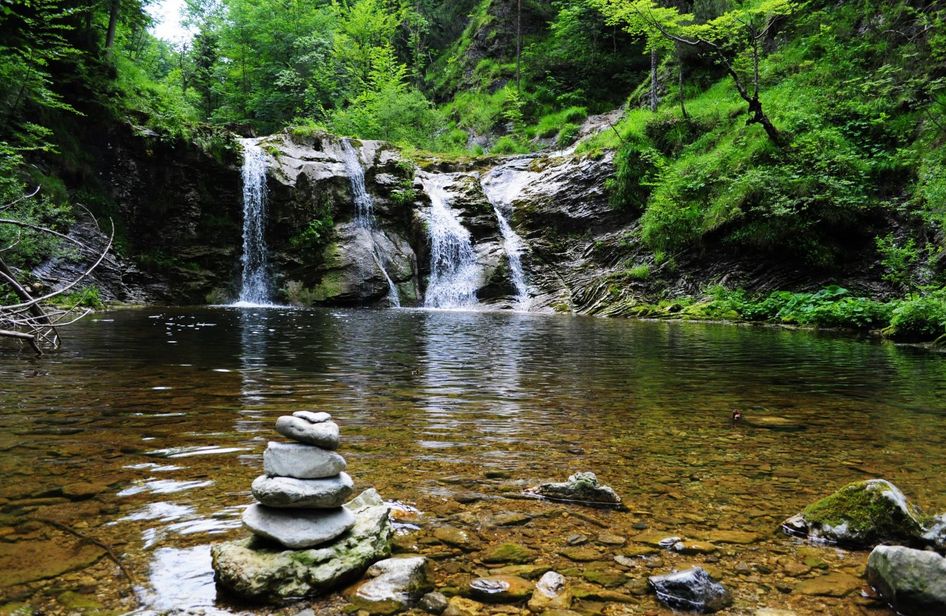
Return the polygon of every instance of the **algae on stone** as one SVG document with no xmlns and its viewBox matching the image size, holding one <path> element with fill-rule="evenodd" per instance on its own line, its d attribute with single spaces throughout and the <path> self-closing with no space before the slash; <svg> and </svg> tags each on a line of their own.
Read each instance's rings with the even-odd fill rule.
<svg viewBox="0 0 946 616">
<path fill-rule="evenodd" d="M 897 487 L 885 480 L 873 479 L 849 484 L 833 494 L 810 505 L 799 514 L 785 521 L 782 526 L 790 533 L 806 535 L 811 538 L 849 545 L 868 546 L 884 541 L 914 542 L 919 540 L 924 531 L 918 512 Z"/>
</svg>

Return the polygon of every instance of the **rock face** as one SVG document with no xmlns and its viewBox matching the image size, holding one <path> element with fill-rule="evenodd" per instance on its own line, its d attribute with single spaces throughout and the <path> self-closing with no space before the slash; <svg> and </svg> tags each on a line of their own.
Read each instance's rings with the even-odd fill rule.
<svg viewBox="0 0 946 616">
<path fill-rule="evenodd" d="M 293 511 L 282 509 L 275 509 L 256 504 L 249 507 L 245 512 L 242 519 L 244 526 L 257 535 L 277 541 L 286 547 L 295 549 L 312 547 L 333 540 L 355 525 L 355 516 L 347 509 L 343 507 L 328 511 L 316 510 Z"/>
<path fill-rule="evenodd" d="M 216 582 L 239 597 L 255 601 L 276 601 L 291 597 L 311 595 L 330 590 L 361 575 L 372 563 L 389 555 L 392 533 L 387 507 L 375 490 L 369 489 L 345 505 L 355 516 L 355 525 L 336 541 L 320 547 L 301 550 L 288 550 L 257 537 L 215 545 L 211 550 Z"/>
<path fill-rule="evenodd" d="M 946 613 L 946 560 L 934 552 L 917 550 L 898 546 L 877 546 L 869 556 L 866 572 L 867 579 L 898 612 L 911 616 L 938 616 Z"/>
<path fill-rule="evenodd" d="M 871 546 L 884 541 L 912 543 L 920 541 L 923 531 L 918 512 L 897 487 L 883 479 L 872 479 L 849 484 L 831 495 L 809 506 L 805 510 L 783 522 L 783 527 L 787 533 L 805 536 L 814 539 L 858 547 Z"/>
<path fill-rule="evenodd" d="M 422 594 L 434 588 L 430 578 L 429 563 L 425 557 L 404 557 L 383 560 L 372 565 L 366 573 L 370 580 L 358 587 L 351 600 L 352 606 L 362 609 L 372 614 L 391 614 L 408 609 L 416 603 Z"/>
<path fill-rule="evenodd" d="M 690 612 L 703 613 L 710 613 L 718 611 L 732 604 L 732 598 L 730 594 L 721 584 L 715 583 L 704 569 L 698 567 L 687 570 L 648 578 L 648 583 L 655 591 L 659 600 L 672 609 Z"/>
<path fill-rule="evenodd" d="M 572 474 L 565 483 L 547 483 L 531 488 L 529 492 L 552 500 L 571 501 L 600 505 L 623 507 L 622 499 L 610 487 L 600 485 L 594 473 L 587 472 Z"/>
</svg>

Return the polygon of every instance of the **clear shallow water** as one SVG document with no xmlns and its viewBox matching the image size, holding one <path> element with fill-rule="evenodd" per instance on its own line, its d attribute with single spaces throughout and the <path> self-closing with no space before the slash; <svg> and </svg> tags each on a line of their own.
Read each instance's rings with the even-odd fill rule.
<svg viewBox="0 0 946 616">
<path fill-rule="evenodd" d="M 218 598 L 212 585 L 207 545 L 246 534 L 238 527 L 241 508 L 250 503 L 249 484 L 261 471 L 263 452 L 276 416 L 303 408 L 331 412 L 342 428 L 342 446 L 357 488 L 376 487 L 386 499 L 405 502 L 424 513 L 405 517 L 421 530 L 404 538 L 405 546 L 439 554 L 438 583 L 454 583 L 481 565 L 429 537 L 435 525 L 450 524 L 477 534 L 484 548 L 502 541 L 522 542 L 579 585 L 587 565 L 558 554 L 571 534 L 612 534 L 631 539 L 646 528 L 698 539 L 734 529 L 756 535 L 751 544 L 719 544 L 720 551 L 708 558 L 659 553 L 621 570 L 632 580 L 698 562 L 714 568 L 737 595 L 732 614 L 749 613 L 757 606 L 788 607 L 800 614 L 893 614 L 853 591 L 841 598 L 814 597 L 791 591 L 800 581 L 823 570 L 789 576 L 784 565 L 817 556 L 832 573 L 861 574 L 867 554 L 802 545 L 778 533 L 778 522 L 849 481 L 878 476 L 892 480 L 925 510 L 946 511 L 946 357 L 923 350 L 810 332 L 700 324 L 642 322 L 481 312 L 242 309 L 119 310 L 70 328 L 63 353 L 38 360 L 5 352 L 0 373 L 0 572 L 32 553 L 30 566 L 49 579 L 27 582 L 0 575 L 1 601 L 29 601 L 51 613 L 66 612 L 74 594 L 110 610 L 192 608 L 232 611 L 249 609 Z M 591 469 L 627 501 L 628 513 L 584 509 L 517 499 L 524 487 Z M 65 574 L 42 558 L 48 542 L 74 547 L 79 540 L 33 518 L 54 519 L 114 548 L 136 580 L 136 592 L 107 557 Z M 503 511 L 536 516 L 523 526 L 495 526 L 488 521 Z M 628 613 L 662 612 L 651 596 L 620 608 Z M 773 415 L 801 430 L 772 430 L 750 425 Z M 638 544 L 631 540 L 624 546 L 596 545 L 602 563 Z M 734 428 L 728 418 L 738 408 L 747 422 Z M 314 605 L 333 614 L 331 601 Z"/>
</svg>

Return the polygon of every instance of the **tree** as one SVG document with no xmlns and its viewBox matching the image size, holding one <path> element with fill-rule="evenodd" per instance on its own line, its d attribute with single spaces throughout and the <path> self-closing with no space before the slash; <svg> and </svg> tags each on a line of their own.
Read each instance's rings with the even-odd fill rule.
<svg viewBox="0 0 946 616">
<path fill-rule="evenodd" d="M 783 137 L 765 113 L 760 97 L 760 76 L 759 67 L 762 42 L 780 17 L 791 13 L 795 7 L 795 0 L 766 0 L 746 8 L 737 8 L 705 23 L 697 23 L 693 15 L 680 13 L 677 9 L 661 7 L 651 0 L 597 0 L 602 11 L 615 23 L 620 23 L 630 32 L 645 32 L 648 37 L 655 36 L 661 37 L 671 44 L 690 46 L 711 52 L 731 77 L 740 97 L 749 104 L 747 125 L 760 124 L 774 144 L 782 144 Z M 742 53 L 749 53 L 752 70 L 748 76 L 743 76 L 735 67 L 735 58 Z"/>
<path fill-rule="evenodd" d="M 15 239 L 5 246 L 0 246 L 0 337 L 12 338 L 27 341 L 40 356 L 47 350 L 60 349 L 61 343 L 58 328 L 74 323 L 92 310 L 75 304 L 60 307 L 51 306 L 50 302 L 61 298 L 69 291 L 73 289 L 103 261 L 111 247 L 114 236 L 114 226 L 103 248 L 97 249 L 48 227 L 31 221 L 28 213 L 30 203 L 39 192 L 38 188 L 31 193 L 0 206 L 0 229 L 16 228 Z M 92 263 L 85 271 L 57 289 L 44 295 L 34 297 L 32 292 L 41 291 L 42 287 L 38 286 L 31 290 L 4 260 L 4 254 L 16 248 L 27 234 L 38 234 L 70 243 L 77 251 Z M 11 237 L 10 233 L 4 233 L 3 237 Z"/>
</svg>

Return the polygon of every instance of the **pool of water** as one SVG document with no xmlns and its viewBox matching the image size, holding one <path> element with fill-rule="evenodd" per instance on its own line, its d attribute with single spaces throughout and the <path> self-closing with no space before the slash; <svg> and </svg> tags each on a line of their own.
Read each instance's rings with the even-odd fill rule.
<svg viewBox="0 0 946 616">
<path fill-rule="evenodd" d="M 63 352 L 39 358 L 4 347 L 0 371 L 0 602 L 29 604 L 46 613 L 190 610 L 272 613 L 228 600 L 213 587 L 209 545 L 246 535 L 238 519 L 252 499 L 248 485 L 261 472 L 263 452 L 276 417 L 302 408 L 330 412 L 342 429 L 342 452 L 358 489 L 375 487 L 386 500 L 402 502 L 399 549 L 434 555 L 438 586 L 456 586 L 482 571 L 481 552 L 503 542 L 520 543 L 579 587 L 600 588 L 588 570 L 605 569 L 621 582 L 609 590 L 627 595 L 628 603 L 608 603 L 592 593 L 575 606 L 587 614 L 668 613 L 639 588 L 646 576 L 699 563 L 721 577 L 737 598 L 730 614 L 750 614 L 759 607 L 790 609 L 797 614 L 894 614 L 846 576 L 860 576 L 868 554 L 805 544 L 780 533 L 780 521 L 850 481 L 873 477 L 889 478 L 925 511 L 946 511 L 946 358 L 931 351 L 836 335 L 768 328 L 497 313 L 404 310 L 152 309 L 103 312 L 68 329 Z M 524 488 L 587 469 L 622 495 L 630 511 L 608 511 L 522 499 Z M 709 540 L 719 547 L 713 554 L 686 556 L 661 550 L 645 555 L 648 532 Z M 435 540 L 432 531 L 445 524 L 470 532 L 475 544 L 465 552 Z M 807 580 L 831 575 L 842 579 L 824 596 L 805 590 Z M 343 599 L 335 596 L 311 602 L 317 612 L 336 613 Z M 572 543 L 587 549 L 582 561 L 561 553 Z M 503 525 L 503 513 L 524 513 L 526 523 Z M 745 418 L 735 427 L 729 418 L 736 408 Z"/>
</svg>

